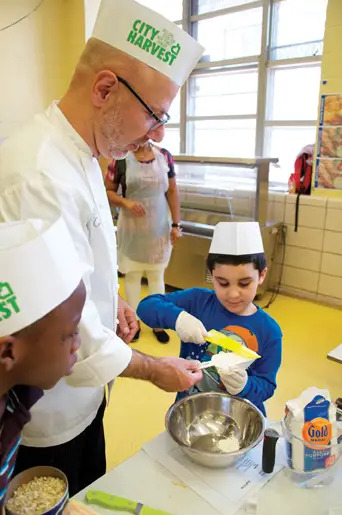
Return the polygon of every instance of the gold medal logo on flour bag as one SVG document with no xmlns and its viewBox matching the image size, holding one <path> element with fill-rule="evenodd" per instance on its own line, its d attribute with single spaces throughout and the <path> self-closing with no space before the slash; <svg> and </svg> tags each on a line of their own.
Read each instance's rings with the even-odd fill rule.
<svg viewBox="0 0 342 515">
<path fill-rule="evenodd" d="M 328 468 L 334 463 L 337 458 L 336 450 L 337 438 L 336 413 L 336 408 L 331 401 L 329 391 L 312 387 L 306 389 L 298 398 L 291 400 L 286 403 L 285 417 L 285 424 L 290 436 L 287 442 L 287 455 L 290 468 L 298 472 L 309 472 Z"/>
<path fill-rule="evenodd" d="M 171 66 L 177 57 L 181 49 L 180 44 L 175 42 L 175 38 L 171 32 L 165 29 L 161 31 L 155 28 L 141 20 L 138 19 L 134 21 L 132 30 L 128 33 L 127 41 L 133 45 L 138 47 Z"/>
<path fill-rule="evenodd" d="M 0 283 L 0 321 L 8 319 L 12 314 L 21 312 L 17 302 L 16 297 L 9 283 L 5 282 L 6 283 Z"/>
<path fill-rule="evenodd" d="M 318 445 L 329 445 L 332 437 L 332 427 L 331 423 L 324 418 L 319 417 L 305 423 L 303 427 L 302 433 L 304 441 L 308 443 L 308 448 L 310 443 L 313 444 L 313 448 Z"/>
</svg>

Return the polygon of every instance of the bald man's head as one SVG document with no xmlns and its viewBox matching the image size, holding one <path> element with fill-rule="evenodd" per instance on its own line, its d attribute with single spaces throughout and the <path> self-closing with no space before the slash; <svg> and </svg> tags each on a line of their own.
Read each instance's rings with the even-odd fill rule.
<svg viewBox="0 0 342 515">
<path fill-rule="evenodd" d="M 95 38 L 90 38 L 87 43 L 78 63 L 68 91 L 60 104 L 61 109 L 79 133 L 92 148 L 95 155 L 101 154 L 108 158 L 122 158 L 131 150 L 151 139 L 160 142 L 164 134 L 164 128 L 160 127 L 150 130 L 156 121 L 148 111 L 134 95 L 117 77 L 124 79 L 159 118 L 166 113 L 179 88 L 172 80 L 154 69 L 121 51 Z"/>
</svg>

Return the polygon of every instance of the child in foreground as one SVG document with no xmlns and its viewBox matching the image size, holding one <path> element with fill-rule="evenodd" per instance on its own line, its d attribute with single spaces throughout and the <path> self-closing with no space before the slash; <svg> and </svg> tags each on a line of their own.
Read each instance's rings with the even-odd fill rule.
<svg viewBox="0 0 342 515">
<path fill-rule="evenodd" d="M 70 374 L 77 359 L 76 354 L 80 344 L 77 330 L 86 296 L 85 287 L 82 280 L 83 270 L 67 228 L 61 218 L 51 225 L 40 220 L 32 220 L 4 223 L 0 223 L 0 267 L 1 273 L 0 292 L 0 512 L 1 514 L 8 483 L 13 472 L 17 452 L 21 439 L 21 430 L 30 419 L 30 409 L 43 394 L 43 389 L 50 389 L 64 376 Z"/>
<path fill-rule="evenodd" d="M 267 267 L 259 224 L 255 222 L 219 222 L 215 228 L 207 262 L 208 269 L 211 275 L 214 289 L 192 288 L 164 295 L 153 295 L 146 298 L 139 304 L 137 313 L 141 320 L 151 327 L 158 327 L 166 329 L 175 329 L 181 341 L 180 357 L 191 359 L 197 359 L 202 362 L 209 361 L 213 355 L 221 351 L 227 352 L 219 346 L 206 342 L 207 330 L 215 329 L 232 338 L 258 353 L 262 357 L 252 363 L 247 370 L 236 367 L 228 372 L 211 367 L 203 370 L 203 379 L 189 390 L 178 395 L 177 399 L 200 392 L 223 391 L 251 401 L 266 415 L 264 402 L 272 396 L 276 387 L 276 376 L 281 362 L 282 332 L 275 320 L 253 302 L 259 285 L 263 284 L 267 271 Z"/>
</svg>

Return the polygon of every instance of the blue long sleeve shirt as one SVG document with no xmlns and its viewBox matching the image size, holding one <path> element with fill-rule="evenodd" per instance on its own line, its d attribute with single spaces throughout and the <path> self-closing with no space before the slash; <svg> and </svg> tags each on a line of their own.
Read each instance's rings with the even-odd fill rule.
<svg viewBox="0 0 342 515">
<path fill-rule="evenodd" d="M 146 298 L 139 304 L 137 312 L 142 321 L 151 327 L 158 327 L 166 329 L 175 329 L 176 320 L 183 309 L 200 320 L 207 330 L 215 329 L 231 337 L 260 354 L 261 358 L 254 361 L 247 370 L 248 380 L 244 388 L 238 396 L 249 400 L 253 403 L 265 414 L 264 402 L 273 395 L 276 385 L 276 377 L 281 361 L 282 333 L 280 328 L 276 321 L 260 308 L 252 315 L 246 316 L 237 315 L 229 311 L 219 302 L 214 291 L 200 288 L 194 288 L 163 295 L 153 295 Z M 225 350 L 218 346 L 210 343 L 200 345 L 192 343 L 181 342 L 180 356 L 186 359 L 197 359 L 201 361 L 209 361 L 213 355 Z M 215 368 L 203 369 L 203 380 L 198 383 L 186 392 L 179 394 L 177 398 L 187 395 L 205 391 L 226 391 Z"/>
</svg>

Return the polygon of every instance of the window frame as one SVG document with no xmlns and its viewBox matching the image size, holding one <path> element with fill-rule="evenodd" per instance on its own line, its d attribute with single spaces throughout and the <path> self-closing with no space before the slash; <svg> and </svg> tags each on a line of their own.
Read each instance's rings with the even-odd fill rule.
<svg viewBox="0 0 342 515">
<path fill-rule="evenodd" d="M 272 92 L 272 71 L 277 68 L 286 66 L 299 68 L 312 64 L 322 64 L 322 55 L 286 59 L 270 60 L 273 30 L 276 24 L 275 15 L 276 11 L 275 5 L 282 0 L 256 0 L 248 3 L 195 15 L 192 11 L 193 0 L 183 0 L 183 19 L 178 21 L 182 28 L 196 38 L 196 22 L 238 12 L 242 12 L 261 7 L 262 13 L 261 53 L 259 55 L 208 62 L 209 61 L 201 61 L 197 64 L 190 77 L 206 74 L 222 73 L 224 71 L 241 71 L 252 69 L 258 69 L 258 82 L 256 115 L 231 115 L 197 116 L 189 114 L 190 90 L 190 81 L 189 79 L 181 89 L 180 102 L 180 122 L 176 124 L 168 124 L 169 128 L 180 128 L 180 154 L 191 154 L 192 144 L 194 136 L 191 132 L 192 122 L 202 120 L 221 120 L 256 119 L 255 156 L 270 157 L 275 156 L 265 156 L 265 149 L 268 143 L 265 139 L 270 132 L 269 127 L 317 127 L 317 116 L 309 120 L 267 120 L 267 110 Z"/>
</svg>

